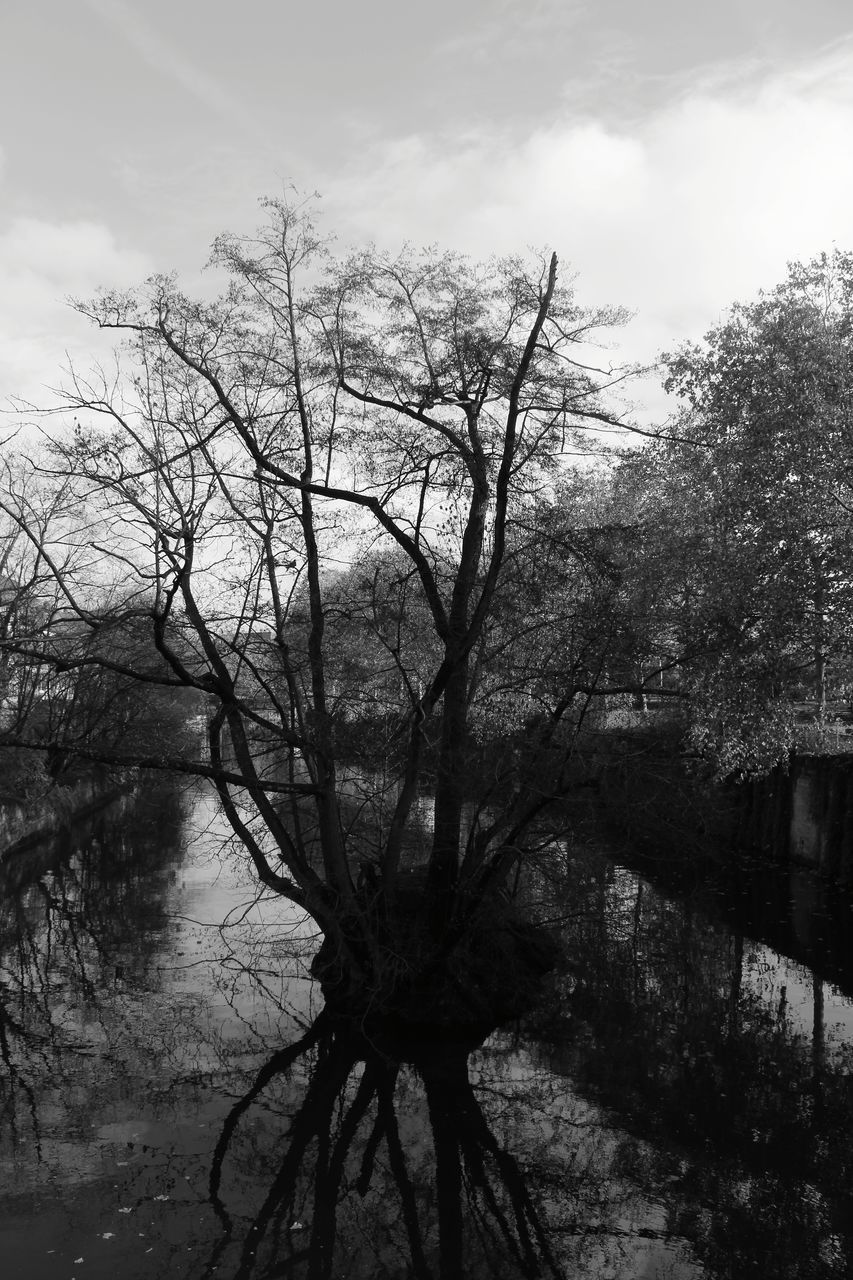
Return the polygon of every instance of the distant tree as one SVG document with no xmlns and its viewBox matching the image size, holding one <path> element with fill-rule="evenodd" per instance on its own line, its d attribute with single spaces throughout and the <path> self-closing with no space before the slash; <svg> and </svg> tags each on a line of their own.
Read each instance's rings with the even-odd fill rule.
<svg viewBox="0 0 853 1280">
<path fill-rule="evenodd" d="M 32 744 L 31 733 L 21 734 L 24 724 L 31 732 L 38 720 L 43 720 L 44 684 L 51 668 L 42 649 L 50 631 L 50 621 L 59 590 L 55 575 L 47 568 L 36 547 L 61 507 L 61 492 L 55 491 L 50 495 L 36 485 L 25 463 L 14 463 L 9 440 L 0 461 L 1 493 L 33 504 L 26 526 L 21 522 L 17 508 L 14 517 L 4 510 L 0 512 L 0 770 L 2 774 L 0 798 L 20 800 L 41 795 L 49 786 L 44 739 Z"/>
<path fill-rule="evenodd" d="M 559 281 L 556 256 L 475 264 L 454 254 L 405 252 L 395 257 L 369 250 L 335 261 L 319 241 L 305 212 L 271 202 L 268 225 L 253 239 L 222 237 L 213 258 L 232 278 L 228 291 L 215 303 L 192 301 L 169 279 L 79 305 L 83 314 L 127 339 L 120 371 L 73 376 L 64 403 L 77 416 L 73 432 L 55 434 L 47 470 L 85 513 L 89 557 L 56 572 L 65 614 L 95 633 L 110 619 L 146 626 L 166 669 L 154 673 L 130 656 L 88 652 L 77 661 L 150 685 L 197 690 L 212 700 L 207 756 L 194 767 L 215 782 L 223 808 L 265 885 L 308 910 L 325 935 L 328 985 L 336 972 L 349 1007 L 418 1006 L 422 993 L 449 991 L 461 940 L 495 928 L 494 895 L 524 855 L 526 830 L 541 805 L 516 792 L 464 839 L 477 652 L 501 602 L 514 590 L 509 547 L 513 514 L 551 488 L 583 428 L 618 424 L 604 397 L 625 373 L 596 370 L 591 352 L 599 332 L 623 318 L 612 309 L 583 310 Z M 398 766 L 390 815 L 365 878 L 362 847 L 350 844 L 338 753 L 341 729 L 370 685 L 380 697 L 394 722 Z M 427 766 L 434 799 L 426 879 L 420 896 L 400 877 L 407 840 L 423 818 L 414 808 Z M 538 735 L 538 749 L 548 750 L 573 702 L 552 704 Z M 57 526 L 32 538 L 46 563 L 66 532 Z M 347 639 L 368 619 L 374 636 L 343 664 Z M 27 532 L 27 510 L 12 494 L 4 506 Z M 370 673 L 358 697 L 352 692 L 359 665 Z"/>
<path fill-rule="evenodd" d="M 608 468 L 566 470 L 551 494 L 524 505 L 512 517 L 503 589 L 478 647 L 474 709 L 478 735 L 486 742 L 502 735 L 513 754 L 531 758 L 534 788 L 545 799 L 570 765 L 565 748 L 573 750 L 581 728 L 600 727 L 609 708 L 632 703 L 640 709 L 651 685 L 659 689 L 662 662 L 658 615 L 650 591 L 642 589 L 643 555 L 634 514 L 614 491 L 615 478 Z M 550 757 L 557 778 L 547 775 L 536 751 L 529 751 L 542 729 L 556 722 L 560 725 Z"/>
<path fill-rule="evenodd" d="M 138 613 L 140 599 L 125 600 L 118 585 L 94 571 L 85 618 L 69 605 L 67 586 L 92 575 L 101 553 L 89 543 L 90 521 L 68 486 L 41 475 L 31 459 L 6 456 L 3 467 L 3 530 L 0 536 L 0 744 L 9 773 L 14 773 L 16 794 L 26 789 L 28 779 L 44 790 L 44 771 L 53 778 L 66 777 L 94 762 L 116 765 L 180 765 L 188 717 L 199 707 L 159 683 L 167 669 Z"/>
</svg>

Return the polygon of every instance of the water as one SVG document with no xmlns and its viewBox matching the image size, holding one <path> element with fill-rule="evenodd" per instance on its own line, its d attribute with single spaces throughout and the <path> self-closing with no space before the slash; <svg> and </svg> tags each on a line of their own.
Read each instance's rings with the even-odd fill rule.
<svg viewBox="0 0 853 1280">
<path fill-rule="evenodd" d="M 567 959 L 522 1027 L 499 1030 L 483 1044 L 396 1053 L 327 1025 L 307 969 L 317 939 L 289 905 L 259 897 L 205 789 L 127 797 L 70 837 L 4 865 L 0 916 L 0 1275 L 11 1280 L 298 1277 L 576 1276 L 607 1280 L 846 1276 L 853 1256 L 853 1158 L 848 1153 L 853 1107 L 853 979 L 846 909 L 812 882 L 793 884 L 746 867 L 717 884 L 677 885 L 664 867 L 641 875 L 590 847 L 558 838 L 529 879 L 540 916 L 558 921 Z"/>
</svg>

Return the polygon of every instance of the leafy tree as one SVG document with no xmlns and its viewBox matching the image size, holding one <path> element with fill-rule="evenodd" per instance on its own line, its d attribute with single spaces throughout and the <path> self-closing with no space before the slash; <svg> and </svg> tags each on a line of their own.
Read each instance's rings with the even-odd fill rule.
<svg viewBox="0 0 853 1280">
<path fill-rule="evenodd" d="M 765 767 L 794 743 L 793 701 L 804 689 L 811 690 L 822 719 L 829 689 L 841 691 L 849 685 L 849 640 L 853 601 L 851 522 L 851 325 L 853 321 L 853 256 L 836 250 L 805 265 L 792 264 L 785 282 L 750 304 L 736 304 L 727 320 L 708 334 L 703 345 L 687 346 L 668 358 L 667 389 L 680 397 L 683 406 L 672 427 L 675 438 L 658 453 L 659 499 L 677 500 L 686 535 L 678 561 L 693 560 L 688 623 L 707 659 L 693 668 L 697 740 L 717 753 L 723 769 Z"/>
<path fill-rule="evenodd" d="M 77 415 L 73 432 L 55 434 L 47 470 L 84 516 L 89 554 L 56 571 L 65 616 L 95 633 L 109 620 L 146 629 L 165 666 L 153 671 L 128 654 L 88 653 L 77 661 L 150 686 L 193 689 L 212 699 L 207 758 L 193 767 L 217 786 L 223 808 L 265 885 L 310 911 L 326 938 L 323 959 L 327 983 L 361 1008 L 415 1002 L 460 964 L 452 950 L 493 929 L 495 895 L 524 854 L 526 832 L 542 801 L 518 784 L 497 812 L 482 810 L 466 833 L 471 735 L 480 645 L 517 583 L 510 546 L 513 515 L 551 489 L 582 429 L 616 422 L 603 396 L 624 374 L 597 371 L 590 352 L 600 330 L 622 319 L 617 311 L 581 309 L 558 279 L 557 257 L 473 263 L 454 254 L 404 252 L 396 258 L 370 249 L 336 261 L 317 238 L 306 211 L 271 202 L 268 223 L 253 239 L 222 237 L 213 258 L 232 283 L 216 302 L 193 301 L 162 277 L 129 294 L 104 294 L 79 310 L 126 340 L 120 371 L 74 374 L 63 403 Z M 398 765 L 390 813 L 365 876 L 363 844 L 351 841 L 340 755 L 354 704 L 341 657 L 366 618 L 373 628 L 372 650 L 360 650 L 349 671 L 371 664 L 394 727 Z M 425 820 L 416 803 L 426 769 L 435 796 L 425 882 L 402 875 L 407 845 Z M 537 751 L 550 751 L 573 701 L 566 698 L 549 707 L 537 737 Z M 34 539 L 46 565 L 68 534 L 60 521 Z M 5 508 L 28 532 L 28 509 L 13 493 Z M 359 577 L 371 547 L 378 559 Z"/>
</svg>

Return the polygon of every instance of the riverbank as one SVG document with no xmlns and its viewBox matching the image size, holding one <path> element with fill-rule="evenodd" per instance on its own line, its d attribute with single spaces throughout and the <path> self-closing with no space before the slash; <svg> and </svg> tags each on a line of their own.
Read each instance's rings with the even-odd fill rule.
<svg viewBox="0 0 853 1280">
<path fill-rule="evenodd" d="M 91 775 L 79 778 L 68 786 L 55 785 L 37 798 L 24 801 L 8 801 L 0 803 L 0 863 L 52 837 L 59 831 L 132 789 L 134 782 L 101 775 Z"/>
</svg>

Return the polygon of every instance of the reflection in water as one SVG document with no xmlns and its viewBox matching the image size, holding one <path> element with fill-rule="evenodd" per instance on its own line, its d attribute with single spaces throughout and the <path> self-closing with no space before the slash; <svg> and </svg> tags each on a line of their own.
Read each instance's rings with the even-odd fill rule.
<svg viewBox="0 0 853 1280">
<path fill-rule="evenodd" d="M 241 1119 L 264 1095 L 276 1097 L 276 1085 L 288 1092 L 288 1074 L 303 1055 L 312 1054 L 311 1068 L 300 1100 L 290 1107 L 279 1165 L 259 1206 L 243 1223 L 238 1265 L 225 1271 L 237 1277 L 301 1273 L 319 1280 L 346 1273 L 361 1276 L 398 1274 L 400 1260 L 405 1257 L 415 1277 L 493 1276 L 497 1271 L 517 1276 L 564 1275 L 516 1158 L 497 1140 L 467 1072 L 469 1046 L 424 1047 L 412 1064 L 321 1015 L 300 1042 L 272 1057 L 227 1118 L 213 1158 L 210 1196 L 225 1230 L 207 1269 L 214 1274 L 238 1231 L 225 1204 L 222 1173 L 227 1160 L 237 1171 L 231 1181 L 238 1183 L 247 1159 L 237 1140 Z M 267 1110 L 279 1114 L 278 1104 L 267 1100 Z M 433 1161 L 425 1157 L 427 1132 Z M 250 1131 L 242 1145 L 258 1141 Z"/>
<path fill-rule="evenodd" d="M 295 1275 L 310 1277 L 351 1276 L 484 1277 L 698 1276 L 684 1242 L 668 1229 L 662 1205 L 649 1197 L 626 1172 L 626 1144 L 638 1153 L 644 1146 L 612 1130 L 597 1108 L 576 1097 L 560 1076 L 535 1066 L 518 1041 L 498 1035 L 472 1053 L 463 1045 L 420 1048 L 401 1061 L 399 1046 L 372 1044 L 321 1016 L 301 1042 L 269 1059 L 226 1120 L 214 1155 L 210 1191 L 223 1228 L 205 1273 L 240 1277 Z M 257 1178 L 259 1168 L 271 1171 L 264 1183 Z"/>
<path fill-rule="evenodd" d="M 817 975 L 740 932 L 745 923 L 760 937 L 787 936 L 792 903 L 776 916 L 779 900 L 769 893 L 763 914 L 744 919 L 742 883 L 736 897 L 705 889 L 679 902 L 661 896 L 636 874 L 575 852 L 565 876 L 551 883 L 555 896 L 574 908 L 564 930 L 571 962 L 563 974 L 561 995 L 538 1021 L 541 1060 L 618 1117 L 620 1125 L 649 1144 L 650 1162 L 642 1175 L 665 1186 L 670 1224 L 689 1240 L 707 1275 L 724 1277 L 757 1274 L 798 1278 L 848 1276 L 853 1265 L 853 1170 L 848 1140 L 853 1111 L 853 1050 L 849 998 Z M 824 917 L 821 945 L 829 958 L 832 930 Z M 726 917 L 737 923 L 735 932 L 721 924 Z M 837 954 L 831 971 L 840 972 Z M 839 951 L 850 945 L 842 935 Z M 593 910 L 576 910 L 585 901 Z"/>
<path fill-rule="evenodd" d="M 308 984 L 295 978 L 301 939 L 293 940 L 294 922 L 274 904 L 259 902 L 221 855 L 225 843 L 214 805 L 206 795 L 170 790 L 125 799 L 55 840 L 0 866 L 0 1251 L 3 1277 L 64 1276 L 77 1256 L 87 1256 L 87 1275 L 114 1276 L 120 1263 L 127 1276 L 163 1275 L 164 1257 L 187 1249 L 187 1221 L 163 1235 L 157 1222 L 174 1206 L 176 1185 L 185 1192 L 196 1186 L 195 1201 L 204 1204 L 211 1129 L 227 1104 L 223 1096 L 246 1057 L 253 1063 L 273 1036 L 290 1035 L 296 1018 L 288 997 L 305 1013 Z M 135 1221 L 141 1211 L 153 1219 L 145 1224 Z"/>
<path fill-rule="evenodd" d="M 567 960 L 524 1027 L 498 1032 L 481 1044 L 414 1045 L 368 1039 L 315 1010 L 307 966 L 316 941 L 289 906 L 258 894 L 232 857 L 215 806 L 204 791 L 166 790 L 125 798 L 64 838 L 0 866 L 0 1245 L 4 1280 L 226 1278 L 579 1276 L 594 1280 L 847 1276 L 853 1257 L 851 978 L 843 907 L 819 902 L 812 884 L 798 898 L 740 867 L 736 881 L 696 892 L 668 882 L 665 891 L 591 850 L 555 842 L 528 886 L 545 917 L 559 919 Z"/>
</svg>

